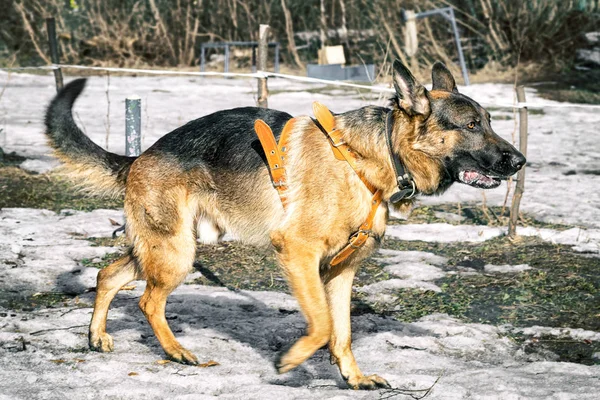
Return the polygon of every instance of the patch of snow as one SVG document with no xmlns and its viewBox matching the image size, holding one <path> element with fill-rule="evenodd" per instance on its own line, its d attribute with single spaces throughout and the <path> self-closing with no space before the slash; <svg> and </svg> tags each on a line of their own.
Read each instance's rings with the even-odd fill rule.
<svg viewBox="0 0 600 400">
<path fill-rule="evenodd" d="M 433 280 L 441 278 L 445 276 L 445 274 L 441 269 L 426 263 L 414 263 L 409 262 L 405 263 L 399 263 L 387 266 L 384 268 L 388 273 L 406 279 L 425 281 Z"/>
<path fill-rule="evenodd" d="M 457 242 L 482 242 L 506 234 L 508 228 L 473 225 L 455 225 L 440 223 L 416 224 L 394 225 L 388 226 L 385 234 L 398 240 L 412 241 L 422 241 L 448 243 Z M 572 245 L 575 251 L 594 253 L 600 253 L 600 229 L 593 229 L 573 228 L 562 231 L 546 228 L 524 227 L 517 227 L 517 235 L 528 236 L 536 236 L 546 241 L 557 244 Z"/>
<path fill-rule="evenodd" d="M 38 159 L 28 159 L 21 163 L 19 167 L 24 170 L 37 173 L 46 173 L 59 166 L 60 162 L 56 159 L 45 156 L 43 156 Z"/>
<path fill-rule="evenodd" d="M 376 259 L 379 263 L 387 264 L 384 268 L 386 272 L 399 278 L 383 281 L 357 288 L 357 291 L 367 294 L 370 301 L 389 302 L 393 302 L 396 296 L 392 296 L 388 293 L 396 289 L 413 288 L 438 292 L 442 291 L 438 286 L 430 282 L 443 277 L 447 274 L 438 266 L 446 265 L 447 259 L 430 253 L 418 251 L 400 251 L 385 249 L 381 249 L 377 252 L 385 257 Z"/>
<path fill-rule="evenodd" d="M 465 221 L 466 217 L 454 213 L 435 211 L 437 212 L 434 212 L 435 217 L 450 222 L 460 222 Z"/>
<path fill-rule="evenodd" d="M 528 264 L 510 265 L 498 265 L 488 264 L 484 266 L 484 272 L 497 273 L 517 273 L 532 269 Z"/>
<path fill-rule="evenodd" d="M 385 234 L 398 240 L 411 241 L 416 241 L 418 240 L 432 242 L 450 243 L 455 242 L 482 242 L 499 236 L 504 233 L 504 229 L 497 227 L 466 225 L 454 225 L 442 223 L 434 223 L 430 224 L 416 224 L 394 225 L 388 226 Z"/>
<path fill-rule="evenodd" d="M 360 287 L 356 289 L 359 292 L 369 295 L 369 301 L 375 301 L 382 302 L 386 300 L 393 301 L 398 297 L 388 295 L 387 292 L 398 289 L 408 289 L 406 288 L 414 289 L 429 290 L 437 292 L 442 291 L 437 285 L 427 282 L 419 280 L 407 279 L 390 279 L 388 280 L 382 281 Z"/>
<path fill-rule="evenodd" d="M 445 265 L 448 260 L 447 258 L 426 252 L 418 251 L 399 251 L 387 249 L 379 249 L 378 254 L 384 255 L 386 258 L 380 258 L 377 260 L 385 264 L 403 263 L 424 262 L 429 264 L 438 266 Z"/>
<path fill-rule="evenodd" d="M 559 338 L 569 338 L 580 341 L 587 340 L 600 342 L 600 332 L 591 331 L 577 328 L 561 328 L 538 326 L 532 326 L 530 327 L 508 327 L 507 330 L 513 333 L 520 333 L 524 335 L 536 337 L 547 336 L 553 336 Z"/>
<path fill-rule="evenodd" d="M 122 211 L 112 210 L 96 210 L 92 212 L 83 212 L 71 210 L 63 210 L 60 214 L 45 210 L 33 209 L 5 208 L 0 211 L 0 263 L 4 266 L 12 266 L 0 268 L 0 280 L 2 284 L 19 291 L 19 295 L 25 296 L 40 292 L 63 291 L 70 294 L 80 294 L 94 287 L 96 283 L 95 277 L 98 270 L 94 268 L 83 268 L 79 262 L 84 258 L 94 259 L 116 250 L 110 247 L 94 246 L 88 240 L 79 240 L 89 237 L 106 237 L 111 235 L 114 228 L 109 219 L 119 220 L 123 218 Z M 29 279 L 22 279 L 25 275 Z"/>
</svg>

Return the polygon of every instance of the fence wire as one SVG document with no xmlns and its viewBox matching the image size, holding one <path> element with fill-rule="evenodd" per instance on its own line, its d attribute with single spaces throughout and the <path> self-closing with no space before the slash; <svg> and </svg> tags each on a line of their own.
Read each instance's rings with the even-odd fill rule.
<svg viewBox="0 0 600 400">
<path fill-rule="evenodd" d="M 61 64 L 54 64 L 45 66 L 32 66 L 8 68 L 0 68 L 0 71 L 13 72 L 32 70 L 45 70 L 50 71 L 58 69 L 87 70 L 135 74 L 185 76 L 222 77 L 233 77 L 250 79 L 265 78 L 278 78 L 309 83 L 318 83 L 341 87 L 347 87 L 385 93 L 395 93 L 395 89 L 387 87 L 372 85 L 363 85 L 341 81 L 334 81 L 316 78 L 285 74 L 266 71 L 258 71 L 254 73 L 210 72 L 202 72 L 171 70 L 143 69 L 131 68 L 101 67 Z M 516 109 L 525 108 L 547 108 L 552 107 L 565 108 L 600 109 L 600 105 L 583 104 L 573 103 L 537 103 L 523 102 L 509 103 L 492 103 L 488 102 L 484 105 L 490 106 Z"/>
</svg>

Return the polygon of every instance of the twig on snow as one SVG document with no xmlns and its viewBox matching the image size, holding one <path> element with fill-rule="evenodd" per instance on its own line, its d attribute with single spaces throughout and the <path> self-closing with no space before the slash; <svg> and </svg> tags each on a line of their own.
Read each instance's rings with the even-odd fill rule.
<svg viewBox="0 0 600 400">
<path fill-rule="evenodd" d="M 37 331 L 31 332 L 30 335 L 35 336 L 48 332 L 54 331 L 67 330 L 77 328 L 86 327 L 89 325 L 85 324 L 83 325 L 78 325 L 62 328 L 55 328 L 45 329 Z"/>
<path fill-rule="evenodd" d="M 434 382 L 429 388 L 423 389 L 410 389 L 394 388 L 384 391 L 380 397 L 381 400 L 388 399 L 401 395 L 409 396 L 415 400 L 419 400 L 423 399 L 429 395 L 435 386 L 443 376 L 445 373 L 445 369 L 442 373 Z M 421 396 L 413 394 L 416 392 L 426 392 Z"/>
</svg>

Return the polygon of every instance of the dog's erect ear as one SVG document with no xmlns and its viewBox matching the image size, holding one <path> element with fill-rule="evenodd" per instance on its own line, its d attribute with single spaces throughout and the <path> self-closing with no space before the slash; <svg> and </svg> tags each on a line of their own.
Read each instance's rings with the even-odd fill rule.
<svg viewBox="0 0 600 400">
<path fill-rule="evenodd" d="M 393 64 L 393 80 L 396 93 L 397 93 L 399 106 L 409 115 L 412 116 L 419 114 L 427 117 L 431 113 L 430 104 L 426 89 L 417 81 L 411 73 L 399 60 L 395 60 Z"/>
<path fill-rule="evenodd" d="M 459 93 L 458 92 L 454 78 L 451 73 L 444 64 L 438 61 L 433 65 L 432 70 L 432 81 L 433 83 L 432 90 L 441 90 L 450 92 Z"/>
</svg>

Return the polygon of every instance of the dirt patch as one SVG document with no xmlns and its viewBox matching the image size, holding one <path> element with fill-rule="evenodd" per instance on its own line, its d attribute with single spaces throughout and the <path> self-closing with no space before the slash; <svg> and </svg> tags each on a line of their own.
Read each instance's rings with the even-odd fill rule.
<svg viewBox="0 0 600 400">
<path fill-rule="evenodd" d="M 63 209 L 70 209 L 88 211 L 102 208 L 109 209 L 122 208 L 123 204 L 121 199 L 112 199 L 86 195 L 78 190 L 70 181 L 54 173 L 44 174 L 38 174 L 27 172 L 9 164 L 0 168 L 0 191 L 2 195 L 0 199 L 0 208 L 7 207 L 18 207 L 48 209 L 58 212 Z"/>
<path fill-rule="evenodd" d="M 504 227 L 508 226 L 509 212 L 509 207 L 493 206 L 486 206 L 481 204 L 469 203 L 459 203 L 455 204 L 443 204 L 427 206 L 421 206 L 413 209 L 407 219 L 397 219 L 393 218 L 387 223 L 390 225 L 395 225 L 427 223 L 447 223 L 455 225 L 473 225 L 500 226 Z M 571 228 L 571 226 L 549 223 L 537 220 L 532 216 L 526 213 L 520 213 L 519 218 L 519 226 L 529 226 L 537 228 L 546 228 L 560 230 L 565 230 Z"/>
<path fill-rule="evenodd" d="M 594 104 L 600 104 L 600 70 L 596 69 L 585 71 L 575 70 L 571 73 L 552 77 L 553 81 L 535 85 L 535 87 L 541 97 L 562 102 Z"/>
</svg>

